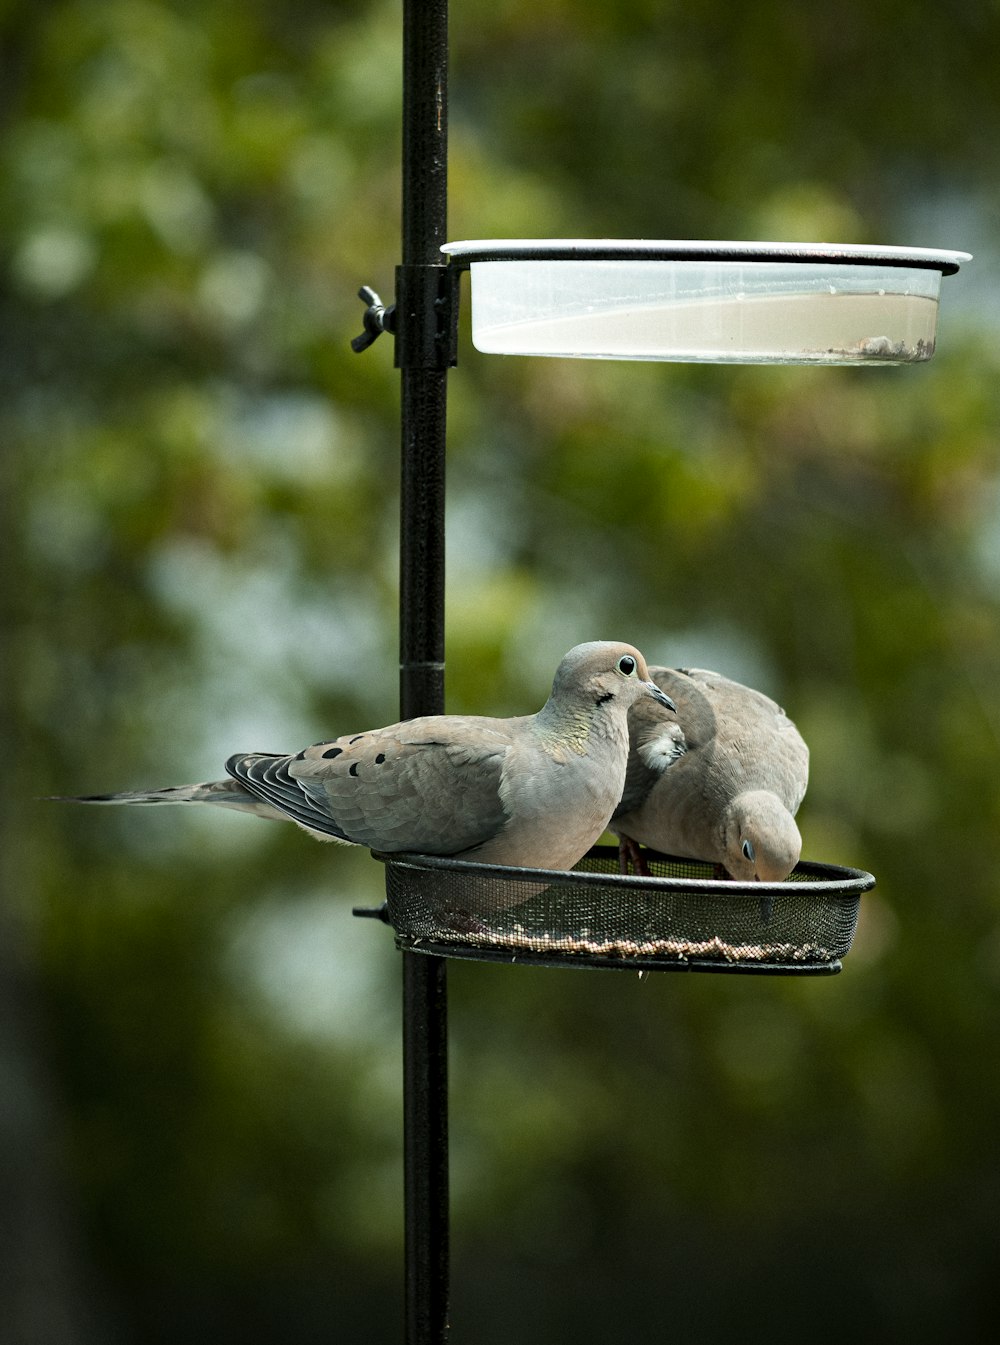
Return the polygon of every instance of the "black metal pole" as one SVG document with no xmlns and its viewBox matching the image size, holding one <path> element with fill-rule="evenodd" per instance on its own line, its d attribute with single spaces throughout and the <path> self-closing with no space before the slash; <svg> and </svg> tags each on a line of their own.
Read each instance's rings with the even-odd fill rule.
<svg viewBox="0 0 1000 1345">
<path fill-rule="evenodd" d="M 402 718 L 444 712 L 444 497 L 447 370 L 451 361 L 450 334 L 453 325 L 447 271 L 439 246 L 446 241 L 448 0 L 403 0 L 402 259 L 396 282 L 396 361 L 401 370 L 400 699 Z M 405 1225 L 405 1338 L 408 1345 L 442 1345 L 447 1336 L 449 1296 L 449 1226 L 447 1092 L 447 988 L 445 959 L 403 952 L 404 1179 Z"/>
</svg>

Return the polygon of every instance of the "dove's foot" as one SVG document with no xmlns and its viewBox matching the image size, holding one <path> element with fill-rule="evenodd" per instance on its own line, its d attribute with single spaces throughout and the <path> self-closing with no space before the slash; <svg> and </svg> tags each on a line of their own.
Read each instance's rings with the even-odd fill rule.
<svg viewBox="0 0 1000 1345">
<path fill-rule="evenodd" d="M 619 869 L 621 874 L 628 876 L 631 870 L 638 876 L 651 876 L 640 847 L 636 841 L 629 837 L 621 837 L 619 841 Z"/>
</svg>

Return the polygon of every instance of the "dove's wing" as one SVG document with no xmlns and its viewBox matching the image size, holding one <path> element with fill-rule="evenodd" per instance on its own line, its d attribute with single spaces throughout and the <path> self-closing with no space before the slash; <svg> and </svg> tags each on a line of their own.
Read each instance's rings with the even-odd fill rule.
<svg viewBox="0 0 1000 1345">
<path fill-rule="evenodd" d="M 503 767 L 511 745 L 511 728 L 520 722 L 439 715 L 314 745 L 293 756 L 237 755 L 226 761 L 227 769 L 244 787 L 312 832 L 388 852 L 411 850 L 433 854 L 453 855 L 489 840 L 501 830 L 509 818 L 499 792 Z"/>
<path fill-rule="evenodd" d="M 794 723 L 778 704 L 763 693 L 707 670 L 689 669 L 686 674 L 715 719 L 717 739 L 711 754 L 713 772 L 718 778 L 717 787 L 725 793 L 762 789 L 772 791 L 793 816 L 799 808 L 808 784 L 809 750 Z M 688 722 L 686 717 L 683 722 L 687 734 Z M 697 726 L 692 724 L 692 732 L 697 734 Z"/>
</svg>

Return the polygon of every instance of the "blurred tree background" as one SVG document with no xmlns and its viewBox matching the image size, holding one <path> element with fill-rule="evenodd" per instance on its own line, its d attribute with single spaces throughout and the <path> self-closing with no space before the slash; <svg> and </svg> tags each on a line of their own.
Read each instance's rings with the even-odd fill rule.
<svg viewBox="0 0 1000 1345">
<path fill-rule="evenodd" d="M 1000 937 L 1000 491 L 997 255 L 1000 11 L 995 3 L 728 6 L 648 0 L 454 0 L 452 19 L 451 236 L 613 236 L 819 239 L 967 248 L 977 259 L 944 286 L 938 353 L 928 367 L 858 370 L 652 366 L 478 357 L 464 341 L 450 393 L 448 709 L 503 714 L 538 708 L 561 653 L 583 638 L 629 639 L 654 661 L 714 666 L 785 703 L 812 747 L 812 785 L 801 815 L 806 857 L 868 868 L 879 878 L 842 976 L 829 980 L 615 975 L 456 964 L 451 972 L 455 1340 L 490 1345 L 639 1339 L 984 1340 L 997 1278 Z M 389 0 L 5 0 L 2 30 L 0 221 L 4 779 L 0 971 L 0 1312 L 11 1344 L 398 1341 L 401 1304 L 399 965 L 388 934 L 349 912 L 380 900 L 382 869 L 368 858 L 233 813 L 71 809 L 38 797 L 213 778 L 234 749 L 282 750 L 396 718 L 397 381 L 389 340 L 355 358 L 362 281 L 389 293 L 398 252 L 400 6 Z"/>
</svg>

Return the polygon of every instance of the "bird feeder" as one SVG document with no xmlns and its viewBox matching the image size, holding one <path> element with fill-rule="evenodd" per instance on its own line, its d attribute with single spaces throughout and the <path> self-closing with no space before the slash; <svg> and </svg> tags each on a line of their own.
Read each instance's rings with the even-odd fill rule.
<svg viewBox="0 0 1000 1345">
<path fill-rule="evenodd" d="M 364 332 L 352 344 L 358 352 L 391 331 L 401 379 L 400 717 L 444 712 L 444 482 L 447 374 L 456 361 L 460 278 L 471 270 L 473 344 L 482 352 L 584 358 L 790 364 L 908 364 L 928 360 L 934 352 L 940 281 L 968 258 L 966 253 L 817 244 L 594 240 L 499 240 L 447 243 L 447 0 L 403 0 L 402 249 L 393 304 L 364 286 Z M 800 863 L 787 883 L 746 886 L 719 880 L 707 866 L 650 855 L 648 876 L 620 875 L 615 851 L 596 849 L 571 873 L 506 868 L 417 855 L 384 855 L 388 900 L 375 914 L 393 927 L 403 966 L 405 1281 L 406 1345 L 443 1345 L 448 1332 L 447 964 L 453 958 L 619 969 L 792 974 L 836 973 L 851 945 L 861 894 L 875 883 L 871 874 L 838 866 Z"/>
<path fill-rule="evenodd" d="M 645 875 L 621 874 L 617 848 L 597 845 L 571 872 L 513 868 L 424 855 L 375 855 L 386 864 L 387 900 L 385 915 L 400 948 L 413 953 L 540 966 L 581 966 L 644 972 L 652 970 L 788 974 L 829 974 L 838 972 L 854 936 L 861 894 L 875 883 L 864 871 L 802 861 L 786 883 L 720 882 L 712 865 L 644 851 Z"/>
<path fill-rule="evenodd" d="M 926 249 L 770 242 L 606 240 L 494 240 L 447 243 L 442 250 L 472 275 L 472 341 L 477 350 L 489 353 L 583 358 L 757 364 L 905 364 L 926 361 L 934 354 L 941 277 L 955 272 L 969 254 Z"/>
</svg>

